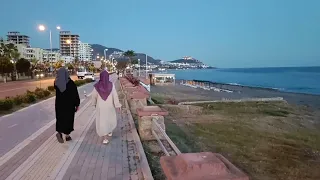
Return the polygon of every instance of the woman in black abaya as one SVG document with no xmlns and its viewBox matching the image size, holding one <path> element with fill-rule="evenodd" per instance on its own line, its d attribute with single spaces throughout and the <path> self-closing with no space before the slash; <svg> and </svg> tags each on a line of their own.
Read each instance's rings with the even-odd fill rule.
<svg viewBox="0 0 320 180">
<path fill-rule="evenodd" d="M 64 142 L 62 135 L 63 134 L 65 134 L 66 138 L 65 136 L 66 141 L 68 141 L 72 140 L 69 134 L 73 131 L 74 123 L 75 112 L 77 111 L 80 104 L 80 100 L 77 88 L 74 82 L 70 78 L 68 71 L 63 67 L 57 71 L 57 76 L 55 80 L 54 85 L 56 92 L 55 108 L 56 116 L 56 129 L 57 133 L 56 135 L 59 142 L 62 143 Z"/>
</svg>

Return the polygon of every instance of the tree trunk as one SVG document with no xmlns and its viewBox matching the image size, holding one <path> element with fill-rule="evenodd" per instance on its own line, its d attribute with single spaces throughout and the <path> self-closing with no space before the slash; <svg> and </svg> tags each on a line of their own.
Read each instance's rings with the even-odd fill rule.
<svg viewBox="0 0 320 180">
<path fill-rule="evenodd" d="M 32 80 L 33 78 L 34 80 L 34 72 L 32 70 L 30 74 Z"/>
<path fill-rule="evenodd" d="M 11 79 L 12 81 L 16 81 L 17 79 L 16 72 L 15 71 L 11 73 Z"/>
</svg>

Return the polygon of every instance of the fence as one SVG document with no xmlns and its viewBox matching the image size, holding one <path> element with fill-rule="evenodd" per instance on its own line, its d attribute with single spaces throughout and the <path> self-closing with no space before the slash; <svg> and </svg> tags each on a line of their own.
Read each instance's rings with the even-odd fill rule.
<svg viewBox="0 0 320 180">
<path fill-rule="evenodd" d="M 182 153 L 180 151 L 174 143 L 168 136 L 165 131 L 159 124 L 157 121 L 159 118 L 159 116 L 157 115 L 152 115 L 152 133 L 153 135 L 157 140 L 161 148 L 166 155 L 166 156 L 170 156 L 170 154 L 167 149 L 162 142 L 159 136 L 156 132 L 156 130 L 158 130 L 168 143 L 171 147 L 177 156 L 178 155 Z"/>
</svg>

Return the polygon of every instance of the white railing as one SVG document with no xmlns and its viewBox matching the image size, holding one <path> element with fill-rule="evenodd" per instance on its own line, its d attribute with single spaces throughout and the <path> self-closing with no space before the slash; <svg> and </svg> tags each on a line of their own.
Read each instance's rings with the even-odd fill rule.
<svg viewBox="0 0 320 180">
<path fill-rule="evenodd" d="M 167 149 L 162 142 L 159 136 L 156 132 L 155 130 L 157 129 L 169 144 L 173 150 L 176 154 L 177 155 L 181 154 L 181 152 L 174 143 L 168 136 L 165 131 L 159 124 L 157 121 L 159 118 L 159 116 L 157 115 L 151 115 L 152 117 L 152 133 L 154 137 L 155 137 L 164 153 L 167 155 L 165 156 L 170 156 L 170 154 Z"/>
</svg>

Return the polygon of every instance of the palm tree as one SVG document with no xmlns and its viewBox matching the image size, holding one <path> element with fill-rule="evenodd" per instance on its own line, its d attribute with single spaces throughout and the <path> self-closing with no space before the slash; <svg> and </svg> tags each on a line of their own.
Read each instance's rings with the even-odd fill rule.
<svg viewBox="0 0 320 180">
<path fill-rule="evenodd" d="M 135 52 L 133 50 L 129 50 L 125 52 L 124 53 L 123 55 L 129 59 L 129 64 L 131 64 L 132 58 L 132 57 L 136 56 Z"/>
<path fill-rule="evenodd" d="M 34 78 L 34 74 L 38 66 L 39 62 L 39 60 L 38 60 L 34 58 L 30 60 L 30 66 L 31 78 L 33 79 Z"/>
<path fill-rule="evenodd" d="M 14 64 L 12 64 L 12 60 L 14 63 L 18 58 L 19 60 L 20 55 L 18 51 L 16 46 L 15 45 L 11 43 L 7 44 L 4 44 L 2 41 L 0 44 L 0 54 L 3 66 L 2 68 L 6 68 L 4 69 L 3 69 L 2 73 L 5 72 L 6 72 L 5 74 L 1 74 L 6 76 L 7 73 L 10 73 L 9 70 L 11 71 L 12 75 L 12 79 L 13 81 L 16 80 L 16 72 Z M 13 71 L 15 72 L 12 73 L 12 71 Z M 8 61 L 10 62 L 5 62 Z M 6 77 L 5 78 L 6 80 Z"/>
<path fill-rule="evenodd" d="M 16 48 L 12 51 L 12 55 L 11 53 L 13 59 L 14 69 L 12 75 L 12 80 L 15 81 L 17 77 L 18 74 L 16 68 L 16 63 L 20 57 L 20 54 Z"/>
<path fill-rule="evenodd" d="M 64 61 L 62 60 L 57 61 L 54 65 L 54 67 L 56 71 L 63 66 Z"/>
<path fill-rule="evenodd" d="M 116 67 L 118 71 L 123 72 L 124 72 L 124 71 L 128 65 L 128 62 L 124 61 L 119 61 L 121 62 L 117 62 Z"/>
</svg>

